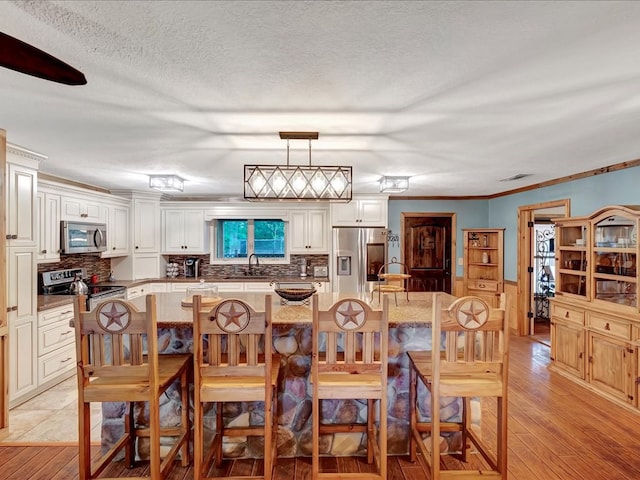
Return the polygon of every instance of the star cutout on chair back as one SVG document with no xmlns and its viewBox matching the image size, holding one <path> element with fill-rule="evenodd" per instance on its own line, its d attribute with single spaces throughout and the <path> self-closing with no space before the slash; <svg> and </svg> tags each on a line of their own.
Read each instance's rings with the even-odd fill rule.
<svg viewBox="0 0 640 480">
<path fill-rule="evenodd" d="M 130 311 L 128 307 L 122 303 L 118 302 L 108 302 L 101 305 L 97 314 L 98 322 L 101 328 L 107 332 L 113 334 L 126 330 L 130 323 Z"/>
<path fill-rule="evenodd" d="M 228 333 L 236 333 L 242 331 L 249 323 L 250 317 L 250 313 L 247 307 L 240 302 L 233 300 L 229 300 L 221 303 L 217 311 L 216 321 L 220 329 Z"/>
<path fill-rule="evenodd" d="M 335 320 L 337 325 L 344 330 L 352 330 L 360 328 L 366 322 L 366 314 L 362 305 L 356 302 L 350 301 L 343 301 L 338 307 L 336 311 L 336 316 Z M 346 308 L 342 308 L 345 306 L 346 304 Z"/>
<path fill-rule="evenodd" d="M 469 298 L 457 304 L 454 313 L 454 315 L 459 325 L 468 330 L 474 330 L 479 328 L 487 322 L 489 314 L 489 307 L 483 300 L 476 298 Z"/>
</svg>

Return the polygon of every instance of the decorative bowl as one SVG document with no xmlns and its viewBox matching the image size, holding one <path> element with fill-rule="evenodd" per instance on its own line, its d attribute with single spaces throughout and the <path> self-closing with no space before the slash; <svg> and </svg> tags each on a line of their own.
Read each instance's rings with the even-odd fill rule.
<svg viewBox="0 0 640 480">
<path fill-rule="evenodd" d="M 273 290 L 282 298 L 288 301 L 303 301 L 309 298 L 316 292 L 316 288 L 277 288 Z"/>
</svg>

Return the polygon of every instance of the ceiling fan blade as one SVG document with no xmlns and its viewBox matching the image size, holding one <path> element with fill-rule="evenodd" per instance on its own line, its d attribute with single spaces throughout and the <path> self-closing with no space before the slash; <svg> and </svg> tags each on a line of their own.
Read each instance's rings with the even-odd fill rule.
<svg viewBox="0 0 640 480">
<path fill-rule="evenodd" d="M 87 81 L 83 73 L 60 60 L 34 47 L 15 38 L 0 32 L 0 65 L 13 70 L 47 80 L 68 85 L 86 85 Z"/>
</svg>

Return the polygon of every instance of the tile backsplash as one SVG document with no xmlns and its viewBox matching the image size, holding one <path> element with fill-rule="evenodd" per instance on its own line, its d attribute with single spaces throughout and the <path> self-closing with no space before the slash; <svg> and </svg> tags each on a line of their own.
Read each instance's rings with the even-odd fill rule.
<svg viewBox="0 0 640 480">
<path fill-rule="evenodd" d="M 73 268 L 86 268 L 87 277 L 96 274 L 102 282 L 107 280 L 111 270 L 111 260 L 92 255 L 63 255 L 60 262 L 38 264 L 38 273 Z M 290 264 L 261 264 L 260 268 L 264 275 L 283 276 L 298 276 L 303 259 L 307 260 L 307 275 L 313 276 L 313 266 L 329 266 L 329 255 L 290 255 Z M 166 261 L 178 263 L 179 267 L 179 277 L 184 275 L 183 263 L 186 258 L 200 258 L 200 276 L 228 276 L 242 274 L 248 266 L 248 260 L 244 259 L 236 264 L 228 265 L 215 265 L 209 264 L 209 255 L 169 255 L 164 257 Z"/>
</svg>

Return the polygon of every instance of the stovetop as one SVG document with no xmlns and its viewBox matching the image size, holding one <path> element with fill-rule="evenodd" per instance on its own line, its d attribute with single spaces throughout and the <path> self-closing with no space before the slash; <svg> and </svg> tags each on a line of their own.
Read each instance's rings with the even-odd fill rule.
<svg viewBox="0 0 640 480">
<path fill-rule="evenodd" d="M 124 292 L 127 287 L 114 285 L 96 285 L 88 284 L 86 280 L 86 269 L 82 268 L 75 268 L 48 272 L 44 272 L 40 275 L 39 282 L 39 293 L 46 295 L 70 295 L 70 287 L 74 280 L 76 275 L 80 275 L 87 285 L 89 289 L 88 295 L 92 297 L 111 293 Z"/>
</svg>

